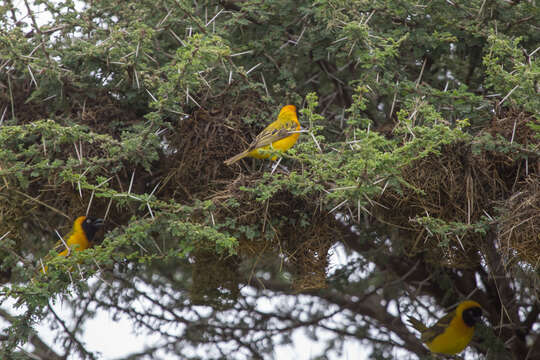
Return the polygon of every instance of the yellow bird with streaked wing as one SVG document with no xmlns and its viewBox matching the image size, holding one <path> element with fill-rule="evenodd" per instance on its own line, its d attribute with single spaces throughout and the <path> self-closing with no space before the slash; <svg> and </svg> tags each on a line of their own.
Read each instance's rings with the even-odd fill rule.
<svg viewBox="0 0 540 360">
<path fill-rule="evenodd" d="M 301 126 L 298 119 L 295 105 L 286 105 L 281 110 L 277 119 L 266 127 L 253 141 L 246 150 L 223 162 L 228 166 L 245 157 L 253 157 L 259 159 L 271 158 L 271 160 L 276 160 L 277 156 L 269 154 L 270 149 L 284 152 L 291 148 L 297 141 L 300 134 Z"/>
</svg>

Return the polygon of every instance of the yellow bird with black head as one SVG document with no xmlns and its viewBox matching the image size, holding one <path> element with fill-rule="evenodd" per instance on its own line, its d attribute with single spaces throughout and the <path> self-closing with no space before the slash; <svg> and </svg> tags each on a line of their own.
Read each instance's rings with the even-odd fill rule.
<svg viewBox="0 0 540 360">
<path fill-rule="evenodd" d="M 58 256 L 69 256 L 72 251 L 82 251 L 89 248 L 91 246 L 95 236 L 98 231 L 104 224 L 103 219 L 85 216 L 80 216 L 74 221 L 72 229 L 67 235 L 63 237 L 64 242 L 60 241 L 57 242 L 54 249 Z M 45 265 L 41 270 L 43 274 L 47 272 L 47 268 Z M 46 257 L 45 261 L 47 261 Z"/>
<path fill-rule="evenodd" d="M 410 324 L 421 333 L 421 341 L 426 344 L 431 352 L 440 354 L 453 355 L 460 353 L 470 342 L 474 334 L 475 325 L 479 322 L 482 315 L 482 309 L 479 303 L 471 300 L 467 300 L 460 303 L 455 310 L 451 312 L 442 318 L 434 325 L 428 328 L 421 322 L 413 317 L 408 318 Z"/>
</svg>

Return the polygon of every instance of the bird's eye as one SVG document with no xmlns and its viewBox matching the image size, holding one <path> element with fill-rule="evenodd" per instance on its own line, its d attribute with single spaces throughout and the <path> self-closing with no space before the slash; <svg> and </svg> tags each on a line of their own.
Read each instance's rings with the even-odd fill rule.
<svg viewBox="0 0 540 360">
<path fill-rule="evenodd" d="M 89 219 L 87 219 L 86 222 L 89 223 L 92 221 Z"/>
</svg>

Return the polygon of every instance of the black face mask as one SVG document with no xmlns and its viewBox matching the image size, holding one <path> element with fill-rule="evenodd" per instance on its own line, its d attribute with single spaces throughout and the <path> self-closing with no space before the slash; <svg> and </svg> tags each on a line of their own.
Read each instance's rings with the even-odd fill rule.
<svg viewBox="0 0 540 360">
<path fill-rule="evenodd" d="M 89 242 L 90 240 L 90 243 L 101 226 L 102 227 L 104 224 L 103 219 L 96 218 L 92 217 L 88 217 L 82 222 L 82 227 Z"/>
<path fill-rule="evenodd" d="M 467 326 L 471 327 L 475 325 L 480 319 L 482 315 L 482 311 L 481 308 L 477 307 L 474 307 L 464 310 L 462 314 L 463 320 Z"/>
</svg>

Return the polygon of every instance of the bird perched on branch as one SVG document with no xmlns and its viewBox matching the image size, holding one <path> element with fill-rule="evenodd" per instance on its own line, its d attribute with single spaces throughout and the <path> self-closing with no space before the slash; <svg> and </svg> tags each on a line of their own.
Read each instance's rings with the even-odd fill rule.
<svg viewBox="0 0 540 360">
<path fill-rule="evenodd" d="M 103 219 L 84 216 L 80 216 L 74 221 L 72 229 L 67 235 L 63 237 L 63 241 L 58 241 L 54 249 L 58 254 L 58 256 L 69 256 L 72 251 L 81 251 L 90 247 L 97 231 L 104 225 Z M 48 268 L 44 265 L 41 270 L 42 273 L 46 273 Z"/>
<path fill-rule="evenodd" d="M 262 159 L 271 158 L 271 160 L 276 160 L 277 156 L 269 153 L 271 149 L 284 152 L 291 148 L 296 142 L 300 134 L 301 125 L 298 120 L 295 105 L 286 105 L 281 110 L 277 119 L 266 127 L 255 139 L 246 150 L 225 161 L 225 164 L 230 165 L 239 160 L 247 156 Z"/>
<path fill-rule="evenodd" d="M 428 328 L 421 322 L 413 317 L 408 318 L 410 324 L 421 333 L 421 341 L 425 343 L 431 352 L 436 353 L 450 355 L 454 355 L 461 352 L 469 343 L 473 337 L 475 324 L 479 321 L 482 315 L 482 309 L 479 303 L 469 300 L 460 303 L 456 309 L 442 318 L 434 325 Z"/>
</svg>

